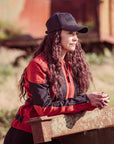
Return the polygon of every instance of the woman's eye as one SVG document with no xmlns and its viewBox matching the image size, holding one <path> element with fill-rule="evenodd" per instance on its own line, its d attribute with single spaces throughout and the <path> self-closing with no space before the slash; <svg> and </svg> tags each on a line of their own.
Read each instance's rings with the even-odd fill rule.
<svg viewBox="0 0 114 144">
<path fill-rule="evenodd" d="M 69 31 L 69 34 L 76 35 L 80 34 L 77 32 L 75 32 Z"/>
<path fill-rule="evenodd" d="M 80 34 L 78 33 L 80 32 L 76 32 L 76 35 Z"/>
<path fill-rule="evenodd" d="M 70 30 L 69 34 L 73 34 L 72 30 L 71 32 Z"/>
</svg>

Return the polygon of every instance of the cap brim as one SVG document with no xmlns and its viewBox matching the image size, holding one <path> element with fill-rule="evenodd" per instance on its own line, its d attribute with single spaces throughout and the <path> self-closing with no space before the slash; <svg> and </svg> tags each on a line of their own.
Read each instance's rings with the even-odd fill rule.
<svg viewBox="0 0 114 144">
<path fill-rule="evenodd" d="M 78 32 L 81 33 L 87 33 L 88 31 L 88 27 L 84 26 L 78 26 Z"/>
<path fill-rule="evenodd" d="M 88 27 L 84 26 L 80 26 L 78 25 L 74 27 L 64 28 L 61 29 L 68 31 L 76 31 L 80 33 L 87 33 L 88 31 Z M 50 32 L 46 31 L 44 32 L 47 34 Z"/>
<path fill-rule="evenodd" d="M 74 25 L 76 26 L 73 26 L 62 28 L 63 30 L 70 31 L 76 31 L 80 33 L 84 33 L 88 32 L 88 27 L 84 26 Z"/>
</svg>

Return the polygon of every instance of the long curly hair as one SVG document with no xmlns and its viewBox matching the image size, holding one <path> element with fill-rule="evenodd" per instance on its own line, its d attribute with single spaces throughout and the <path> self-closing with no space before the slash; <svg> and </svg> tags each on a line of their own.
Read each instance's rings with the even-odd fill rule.
<svg viewBox="0 0 114 144">
<path fill-rule="evenodd" d="M 63 77 L 61 59 L 62 50 L 61 41 L 61 31 L 55 31 L 57 32 L 50 33 L 44 37 L 44 38 L 38 49 L 35 52 L 33 58 L 34 58 L 40 54 L 42 51 L 44 55 L 46 60 L 48 63 L 50 74 L 50 82 L 52 90 L 57 99 L 62 99 L 60 96 L 58 91 L 60 90 L 63 83 Z M 82 93 L 86 93 L 89 87 L 90 81 L 92 81 L 92 77 L 91 73 L 89 69 L 88 63 L 87 63 L 82 50 L 81 45 L 80 43 L 77 43 L 75 50 L 76 51 L 71 52 L 67 52 L 67 53 L 64 59 L 66 64 L 66 67 L 72 69 L 73 77 L 75 77 L 77 83 L 79 87 L 79 94 Z M 24 88 L 24 79 L 25 69 L 21 77 L 20 84 L 20 98 L 25 98 L 26 92 Z"/>
</svg>

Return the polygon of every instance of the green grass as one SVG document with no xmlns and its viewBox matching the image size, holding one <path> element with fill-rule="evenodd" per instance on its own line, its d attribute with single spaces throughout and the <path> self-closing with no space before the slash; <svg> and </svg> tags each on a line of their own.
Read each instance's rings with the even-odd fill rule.
<svg viewBox="0 0 114 144">
<path fill-rule="evenodd" d="M 19 35 L 22 34 L 22 28 L 21 30 L 18 26 L 11 22 L 7 21 L 0 21 L 0 39 L 8 39 Z"/>
<path fill-rule="evenodd" d="M 0 139 L 4 137 L 4 136 L 8 130 L 8 128 L 9 128 L 11 123 L 15 116 L 17 110 L 16 109 L 11 111 L 5 110 L 0 110 Z"/>
<path fill-rule="evenodd" d="M 108 51 L 110 50 L 106 48 L 104 50 L 104 54 L 103 54 L 89 53 L 85 54 L 86 59 L 90 65 L 98 65 L 105 64 L 109 62 L 109 60 L 112 60 L 113 62 L 114 58 L 114 51 L 112 52 Z"/>
<path fill-rule="evenodd" d="M 0 64 L 0 84 L 2 84 L 6 81 L 8 77 L 13 76 L 14 72 L 14 67 L 10 64 L 5 64 L 7 65 Z"/>
</svg>

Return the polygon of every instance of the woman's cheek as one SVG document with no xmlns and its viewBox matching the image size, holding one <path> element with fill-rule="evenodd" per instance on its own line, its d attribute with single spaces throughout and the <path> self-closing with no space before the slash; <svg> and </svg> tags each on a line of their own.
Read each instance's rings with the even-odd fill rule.
<svg viewBox="0 0 114 144">
<path fill-rule="evenodd" d="M 62 43 L 61 44 L 64 49 L 66 49 L 68 44 L 67 43 L 66 41 L 62 41 Z"/>
</svg>

